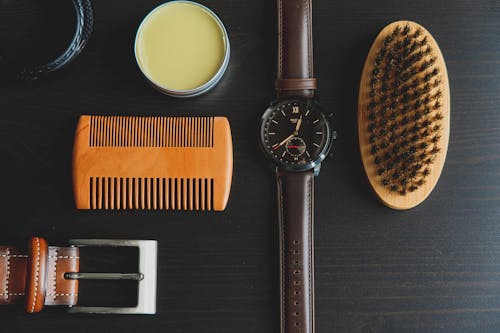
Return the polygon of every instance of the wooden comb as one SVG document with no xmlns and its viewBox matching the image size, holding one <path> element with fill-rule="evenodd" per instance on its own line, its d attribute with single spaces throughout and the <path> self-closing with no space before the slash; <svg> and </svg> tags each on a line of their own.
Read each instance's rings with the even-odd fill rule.
<svg viewBox="0 0 500 333">
<path fill-rule="evenodd" d="M 148 209 L 171 210 L 224 210 L 229 197 L 232 175 L 232 142 L 229 121 L 224 117 L 150 117 L 128 116 L 89 116 L 85 115 L 80 117 L 76 131 L 73 155 L 73 182 L 76 207 L 80 209 Z"/>
</svg>

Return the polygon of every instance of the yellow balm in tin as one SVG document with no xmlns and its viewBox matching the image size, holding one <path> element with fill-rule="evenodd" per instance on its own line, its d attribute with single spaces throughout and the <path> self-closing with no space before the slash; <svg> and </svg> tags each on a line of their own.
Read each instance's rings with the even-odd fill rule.
<svg viewBox="0 0 500 333">
<path fill-rule="evenodd" d="M 188 1 L 172 1 L 161 5 L 148 14 L 141 24 L 136 35 L 135 52 L 137 62 L 142 72 L 151 83 L 162 92 L 175 97 L 189 97 L 198 95 L 211 89 L 221 78 L 227 67 L 230 52 L 228 35 L 220 19 L 209 9 L 199 4 Z"/>
</svg>

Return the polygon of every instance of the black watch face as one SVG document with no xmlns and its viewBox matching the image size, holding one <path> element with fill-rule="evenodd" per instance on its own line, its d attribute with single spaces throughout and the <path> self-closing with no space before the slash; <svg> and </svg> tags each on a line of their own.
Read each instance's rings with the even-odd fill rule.
<svg viewBox="0 0 500 333">
<path fill-rule="evenodd" d="M 314 103 L 302 101 L 284 101 L 268 109 L 263 117 L 261 127 L 261 143 L 265 151 L 275 164 L 290 170 L 304 170 L 311 169 L 322 161 L 328 152 L 330 141 L 330 126 L 324 115 Z"/>
</svg>

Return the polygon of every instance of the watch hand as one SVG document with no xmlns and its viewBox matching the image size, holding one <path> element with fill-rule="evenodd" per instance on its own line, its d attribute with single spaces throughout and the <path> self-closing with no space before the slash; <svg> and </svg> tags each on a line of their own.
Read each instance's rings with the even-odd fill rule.
<svg viewBox="0 0 500 333">
<path fill-rule="evenodd" d="M 286 138 L 281 142 L 280 143 L 273 146 L 272 149 L 275 150 L 277 149 L 284 144 L 289 140 L 295 136 L 295 132 L 293 133 L 289 136 Z"/>
<path fill-rule="evenodd" d="M 297 135 L 300 129 L 302 121 L 302 114 L 297 122 L 297 124 L 295 130 L 295 135 Z"/>
</svg>

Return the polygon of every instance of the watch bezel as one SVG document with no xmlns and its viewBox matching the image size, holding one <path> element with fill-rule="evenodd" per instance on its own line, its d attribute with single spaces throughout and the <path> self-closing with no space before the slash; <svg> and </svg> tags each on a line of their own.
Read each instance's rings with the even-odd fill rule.
<svg viewBox="0 0 500 333">
<path fill-rule="evenodd" d="M 289 99 L 285 99 L 274 101 L 269 106 L 262 115 L 260 119 L 259 138 L 259 144 L 262 150 L 269 161 L 280 170 L 292 172 L 301 172 L 313 169 L 320 165 L 322 161 L 326 158 L 332 146 L 332 127 L 329 120 L 320 104 L 314 99 L 293 98 Z M 276 159 L 267 149 L 264 144 L 265 140 L 264 135 L 264 130 L 266 121 L 271 113 L 283 104 L 293 103 L 295 102 L 305 104 L 321 114 L 326 125 L 327 131 L 326 143 L 317 158 L 305 164 L 300 165 L 284 163 Z"/>
</svg>

